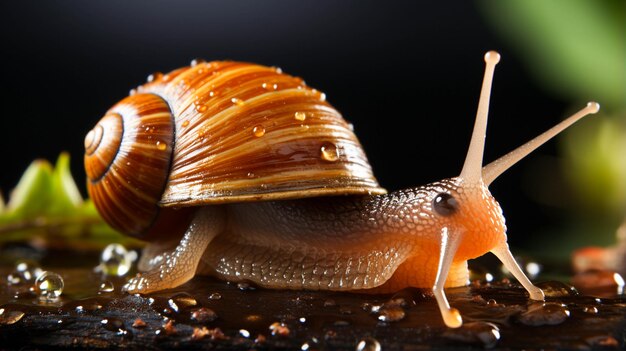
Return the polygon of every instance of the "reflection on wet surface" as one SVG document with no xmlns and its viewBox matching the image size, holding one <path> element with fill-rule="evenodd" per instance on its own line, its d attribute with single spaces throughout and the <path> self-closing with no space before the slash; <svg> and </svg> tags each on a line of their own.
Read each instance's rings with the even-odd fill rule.
<svg viewBox="0 0 626 351">
<path fill-rule="evenodd" d="M 536 284 L 546 292 L 546 302 L 529 301 L 524 289 L 508 280 L 476 281 L 468 286 L 446 290 L 451 304 L 460 310 L 466 323 L 460 329 L 449 329 L 444 326 L 434 299 L 428 290 L 406 289 L 391 295 L 371 295 L 327 292 L 266 290 L 247 284 L 231 284 L 208 277 L 199 277 L 176 289 L 144 296 L 123 294 L 120 290 L 126 278 L 93 272 L 98 260 L 77 260 L 82 266 L 54 265 L 55 260 L 42 260 L 41 269 L 60 275 L 64 283 L 62 294 L 58 298 L 42 299 L 22 275 L 24 282 L 12 281 L 7 277 L 15 273 L 16 266 L 0 268 L 0 341 L 2 345 L 29 346 L 142 348 L 161 349 L 171 348 L 220 349 L 278 348 L 308 350 L 327 349 L 364 350 L 454 348 L 561 348 L 568 349 L 621 348 L 623 343 L 626 308 L 626 297 L 605 290 L 602 298 L 583 295 L 567 284 L 551 281 Z M 31 262 L 31 270 L 38 266 Z"/>
</svg>

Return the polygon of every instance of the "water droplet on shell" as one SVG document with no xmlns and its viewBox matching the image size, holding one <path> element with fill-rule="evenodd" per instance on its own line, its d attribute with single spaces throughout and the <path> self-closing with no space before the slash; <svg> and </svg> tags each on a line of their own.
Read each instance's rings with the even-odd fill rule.
<svg viewBox="0 0 626 351">
<path fill-rule="evenodd" d="M 150 83 L 155 81 L 161 78 L 162 78 L 163 74 L 160 72 L 156 72 L 152 74 L 150 74 L 147 78 L 147 82 Z"/>
<path fill-rule="evenodd" d="M 259 125 L 257 126 L 253 127 L 252 133 L 253 131 L 254 136 L 259 137 L 263 137 L 261 136 L 265 135 L 265 128 Z"/>
<path fill-rule="evenodd" d="M 294 116 L 296 120 L 300 121 L 304 121 L 306 118 L 306 113 L 304 112 L 295 112 Z"/>
<path fill-rule="evenodd" d="M 182 127 L 187 127 L 189 124 L 190 123 L 189 120 L 185 120 L 184 122 L 183 120 Z"/>
<path fill-rule="evenodd" d="M 330 162 L 334 162 L 338 160 L 339 158 L 338 150 L 336 146 L 334 144 L 330 143 L 325 143 L 321 148 L 321 155 L 323 159 Z"/>
<path fill-rule="evenodd" d="M 165 142 L 157 141 L 156 144 L 157 149 L 163 151 L 167 149 L 167 144 Z"/>
<path fill-rule="evenodd" d="M 231 101 L 232 103 L 237 105 L 238 106 L 242 106 L 246 103 L 241 99 L 237 98 L 232 98 Z"/>
<path fill-rule="evenodd" d="M 193 67 L 198 66 L 196 65 L 202 64 L 206 62 L 204 59 L 199 58 L 195 58 L 190 62 L 190 66 Z"/>
<path fill-rule="evenodd" d="M 204 104 L 197 104 L 195 108 L 196 111 L 200 113 L 205 112 L 207 110 L 207 106 Z"/>
</svg>

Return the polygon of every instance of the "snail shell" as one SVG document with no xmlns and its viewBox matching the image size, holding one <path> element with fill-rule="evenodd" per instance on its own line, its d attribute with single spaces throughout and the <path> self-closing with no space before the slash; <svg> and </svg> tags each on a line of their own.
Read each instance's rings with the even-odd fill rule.
<svg viewBox="0 0 626 351">
<path fill-rule="evenodd" d="M 326 102 L 324 94 L 306 86 L 301 79 L 283 73 L 279 69 L 252 64 L 235 62 L 197 62 L 191 66 L 175 70 L 166 75 L 156 74 L 149 77 L 148 83 L 110 109 L 85 138 L 85 166 L 88 179 L 88 190 L 97 208 L 107 222 L 120 231 L 146 239 L 157 221 L 174 223 L 186 211 L 174 211 L 166 208 L 180 208 L 232 202 L 301 198 L 326 195 L 371 194 L 385 193 L 376 180 L 362 147 L 350 126 L 336 109 Z"/>
</svg>

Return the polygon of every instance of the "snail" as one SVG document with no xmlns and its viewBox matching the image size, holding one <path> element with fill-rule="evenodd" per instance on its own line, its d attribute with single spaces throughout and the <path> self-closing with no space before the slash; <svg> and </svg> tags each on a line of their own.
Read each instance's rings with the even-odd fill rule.
<svg viewBox="0 0 626 351">
<path fill-rule="evenodd" d="M 148 293 L 179 286 L 198 274 L 209 274 L 230 281 L 249 281 L 266 288 L 390 292 L 407 287 L 432 288 L 445 325 L 452 328 L 462 326 L 461 314 L 449 305 L 443 288 L 468 284 L 467 260 L 492 251 L 535 300 L 544 300 L 544 293 L 527 279 L 508 249 L 505 222 L 501 208 L 488 189 L 490 183 L 519 160 L 583 116 L 599 111 L 595 101 L 548 131 L 492 163 L 482 166 L 489 98 L 494 70 L 501 56 L 492 51 L 485 54 L 486 67 L 475 125 L 465 163 L 459 176 L 418 187 L 387 193 L 377 182 L 363 150 L 351 127 L 318 91 L 307 86 L 301 79 L 284 74 L 280 69 L 245 63 L 192 61 L 192 65 L 164 74 L 151 74 L 149 81 L 110 109 L 85 138 L 85 166 L 89 193 L 102 217 L 117 230 L 149 241 L 137 266 L 141 272 L 123 287 L 128 293 Z"/>
</svg>

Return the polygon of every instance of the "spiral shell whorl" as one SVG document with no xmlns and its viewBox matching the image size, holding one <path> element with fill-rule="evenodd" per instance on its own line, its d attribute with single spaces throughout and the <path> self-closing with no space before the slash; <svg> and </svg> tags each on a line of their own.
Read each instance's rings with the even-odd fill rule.
<svg viewBox="0 0 626 351">
<path fill-rule="evenodd" d="M 137 94 L 123 100 L 108 111 L 100 121 L 87 135 L 85 139 L 86 150 L 84 159 L 89 193 L 101 215 L 114 228 L 128 234 L 140 237 L 155 221 L 159 211 L 158 204 L 167 181 L 173 148 L 174 134 L 173 118 L 168 103 L 159 96 L 152 94 Z"/>
</svg>

